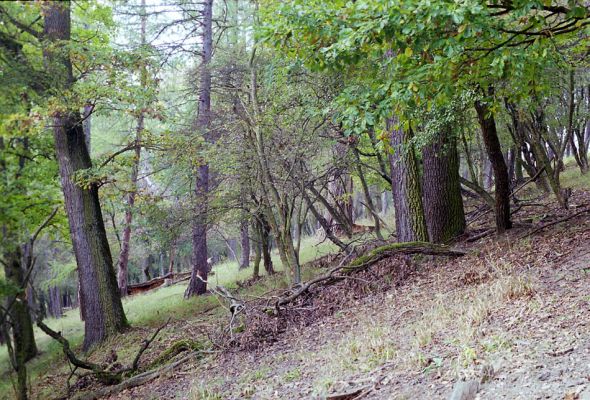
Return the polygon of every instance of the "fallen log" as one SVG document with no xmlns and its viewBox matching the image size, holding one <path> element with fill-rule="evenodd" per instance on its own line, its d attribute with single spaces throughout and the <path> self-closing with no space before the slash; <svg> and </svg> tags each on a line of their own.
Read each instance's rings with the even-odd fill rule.
<svg viewBox="0 0 590 400">
<path fill-rule="evenodd" d="M 184 273 L 168 274 L 161 277 L 154 278 L 148 281 L 136 284 L 128 285 L 128 295 L 133 295 L 146 292 L 152 290 L 161 286 L 168 280 L 172 280 L 172 283 L 176 283 L 186 279 L 190 278 L 191 272 L 186 272 Z"/>
<path fill-rule="evenodd" d="M 338 266 L 326 273 L 298 286 L 290 295 L 280 298 L 275 302 L 274 309 L 278 311 L 280 307 L 290 303 L 316 285 L 322 283 L 326 283 L 346 279 L 346 275 L 341 274 L 348 274 L 365 270 L 381 260 L 397 254 L 403 254 L 407 255 L 418 254 L 453 257 L 459 257 L 465 255 L 463 251 L 454 250 L 447 246 L 423 242 L 403 242 L 399 243 L 393 243 L 378 247 L 370 251 L 366 254 L 358 257 L 347 265 L 345 265 L 348 259 L 355 252 L 352 252 L 341 260 Z M 341 273 L 336 275 L 337 271 Z M 266 310 L 272 310 L 271 307 Z"/>
</svg>

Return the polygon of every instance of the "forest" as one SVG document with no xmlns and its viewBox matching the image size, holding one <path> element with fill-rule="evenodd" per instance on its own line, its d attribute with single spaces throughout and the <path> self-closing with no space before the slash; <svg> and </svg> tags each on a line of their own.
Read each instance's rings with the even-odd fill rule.
<svg viewBox="0 0 590 400">
<path fill-rule="evenodd" d="M 585 0 L 39 0 L 0 2 L 0 399 L 449 399 L 590 399 L 590 3 Z"/>
</svg>

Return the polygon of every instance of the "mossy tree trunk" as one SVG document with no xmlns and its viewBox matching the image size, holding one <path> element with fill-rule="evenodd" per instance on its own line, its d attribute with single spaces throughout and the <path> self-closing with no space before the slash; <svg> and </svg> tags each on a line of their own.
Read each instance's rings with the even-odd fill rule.
<svg viewBox="0 0 590 400">
<path fill-rule="evenodd" d="M 88 349 L 93 345 L 100 342 L 110 335 L 121 332 L 127 327 L 127 323 L 120 297 L 98 196 L 98 185 L 92 182 L 82 186 L 75 182 L 76 172 L 92 167 L 85 139 L 79 110 L 57 110 L 53 116 L 53 129 L 56 153 L 72 241 L 78 267 L 82 299 L 84 305 L 85 325 L 84 349 Z M 48 2 L 43 4 L 45 20 L 44 35 L 57 51 L 46 49 L 44 55 L 48 72 L 58 83 L 59 89 L 65 91 L 72 87 L 74 82 L 71 63 L 63 45 L 70 40 L 70 2 Z"/>
<path fill-rule="evenodd" d="M 466 226 L 459 172 L 459 160 L 457 152 L 456 139 L 444 131 L 433 142 L 423 148 L 423 186 L 422 184 L 424 208 L 429 238 L 434 243 L 445 243 L 462 234 Z"/>
<path fill-rule="evenodd" d="M 406 132 L 400 127 L 396 127 L 398 120 L 390 119 L 387 123 L 387 128 L 391 133 L 391 144 L 393 152 L 390 157 L 393 199 L 394 203 L 397 239 L 399 242 L 428 241 L 428 232 L 424 213 L 419 173 L 413 146 L 410 141 L 411 137 L 411 131 Z"/>
</svg>

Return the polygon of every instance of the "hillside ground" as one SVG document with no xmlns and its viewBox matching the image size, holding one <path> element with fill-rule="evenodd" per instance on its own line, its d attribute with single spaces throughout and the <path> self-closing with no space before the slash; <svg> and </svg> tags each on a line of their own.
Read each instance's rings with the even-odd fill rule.
<svg viewBox="0 0 590 400">
<path fill-rule="evenodd" d="M 536 228 L 590 206 L 590 176 L 581 176 L 573 169 L 563 173 L 564 186 L 574 187 L 569 210 L 559 210 L 551 198 L 541 198 L 531 189 L 523 198 L 533 205 L 521 207 L 515 214 L 516 228 L 501 237 L 491 235 L 470 243 L 466 237 L 455 245 L 467 254 L 457 259 L 426 257 L 394 257 L 382 261 L 370 270 L 326 288 L 316 288 L 279 316 L 265 318 L 246 313 L 242 332 L 235 332 L 234 344 L 220 349 L 215 337 L 228 326 L 229 315 L 223 300 L 213 295 L 182 301 L 183 284 L 159 290 L 125 300 L 125 308 L 134 328 L 124 336 L 114 338 L 91 355 L 92 360 L 102 361 L 114 350 L 122 361 L 131 359 L 141 341 L 170 316 L 172 320 L 146 354 L 147 363 L 176 341 L 187 338 L 216 343 L 203 358 L 187 362 L 179 369 L 141 386 L 118 393 L 112 399 L 229 399 L 362 398 L 385 399 L 447 399 L 460 381 L 480 383 L 477 399 L 584 399 L 590 397 L 590 212 L 530 234 Z M 57 345 L 38 335 L 44 354 L 31 364 L 33 396 L 37 398 L 56 398 L 67 396 L 66 378 L 70 373 Z M 233 282 L 235 271 L 223 266 L 216 275 L 219 283 L 230 288 L 252 308 L 286 285 L 279 274 L 240 288 Z M 82 328 L 74 311 L 51 324 L 79 344 Z M 306 261 L 334 250 L 325 243 L 320 246 L 306 246 Z M 484 216 L 468 227 L 473 235 L 491 226 L 491 216 Z M 330 263 L 315 263 L 304 268 L 306 279 L 324 272 Z M 10 384 L 6 372 L 0 393 L 9 397 Z M 283 319 L 281 329 L 269 329 L 278 317 Z M 238 279 L 246 280 L 248 272 L 242 272 Z M 338 398 L 335 393 L 349 393 Z"/>
</svg>

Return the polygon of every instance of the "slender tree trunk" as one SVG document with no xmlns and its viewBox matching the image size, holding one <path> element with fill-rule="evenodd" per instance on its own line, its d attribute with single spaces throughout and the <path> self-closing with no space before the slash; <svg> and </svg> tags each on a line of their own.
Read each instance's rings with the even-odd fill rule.
<svg viewBox="0 0 590 400">
<path fill-rule="evenodd" d="M 304 192 L 303 195 L 309 209 L 317 220 L 323 229 L 325 233 L 327 238 L 343 250 L 346 249 L 346 245 L 333 233 L 332 226 L 321 214 L 317 209 L 309 197 L 307 193 Z"/>
<path fill-rule="evenodd" d="M 353 222 L 352 201 L 353 181 L 348 170 L 348 166 L 346 162 L 348 146 L 341 143 L 337 143 L 333 146 L 334 162 L 334 171 L 331 175 L 328 185 L 328 190 L 329 194 L 332 199 L 332 207 L 326 208 L 325 219 L 332 228 L 333 232 L 338 235 L 343 234 L 350 235 L 351 227 Z M 338 209 L 338 214 L 333 212 Z"/>
<path fill-rule="evenodd" d="M 256 153 L 256 159 L 261 175 L 261 184 L 265 198 L 263 198 L 265 217 L 275 233 L 277 241 L 277 248 L 287 276 L 291 283 L 298 284 L 301 279 L 301 272 L 298 258 L 291 235 L 291 221 L 293 209 L 284 192 L 282 197 L 274 181 L 270 165 L 265 148 L 264 137 L 262 130 L 259 124 L 260 112 L 260 107 L 258 103 L 257 84 L 257 74 L 255 62 L 255 50 L 254 48 L 250 63 L 251 72 L 250 81 L 250 96 L 252 103 L 253 119 L 250 127 L 252 132 L 254 148 Z M 277 209 L 276 213 L 271 210 Z"/>
<path fill-rule="evenodd" d="M 433 243 L 445 243 L 462 234 L 466 226 L 460 182 L 459 169 L 459 161 L 456 144 L 456 140 L 447 133 L 443 133 L 432 143 L 423 148 L 423 200 L 429 238 Z"/>
<path fill-rule="evenodd" d="M 260 221 L 261 243 L 262 255 L 264 268 L 268 276 L 274 274 L 274 269 L 272 260 L 271 256 L 270 245 L 270 233 L 271 229 L 270 225 L 264 216 L 262 214 Z"/>
<path fill-rule="evenodd" d="M 174 274 L 174 270 L 176 254 L 176 240 L 174 240 L 171 244 L 169 255 L 169 261 L 168 272 L 169 276 Z"/>
<path fill-rule="evenodd" d="M 387 123 L 387 128 L 391 133 L 391 144 L 393 148 L 393 152 L 390 156 L 393 198 L 394 202 L 397 239 L 399 242 L 428 241 L 428 232 L 424 213 L 418 168 L 413 147 L 410 141 L 411 133 L 395 127 L 397 121 L 390 119 Z"/>
<path fill-rule="evenodd" d="M 53 117 L 53 127 L 56 153 L 69 223 L 71 237 L 78 266 L 85 314 L 85 334 L 83 348 L 87 349 L 111 335 L 122 331 L 127 327 L 127 323 L 120 297 L 98 196 L 98 186 L 94 183 L 81 187 L 74 182 L 76 171 L 88 169 L 92 166 L 86 145 L 79 113 L 73 110 L 57 111 Z M 53 48 L 46 49 L 44 54 L 48 71 L 60 84 L 59 89 L 68 90 L 73 84 L 72 65 L 62 44 L 70 39 L 70 2 L 48 2 L 43 4 L 45 20 L 44 34 L 46 38 L 62 49 L 56 52 Z"/>
<path fill-rule="evenodd" d="M 241 222 L 240 229 L 240 237 L 241 251 L 240 258 L 239 269 L 245 269 L 249 267 L 250 250 L 249 227 L 249 221 L 245 219 Z"/>
<path fill-rule="evenodd" d="M 154 261 L 154 256 L 153 258 L 152 254 L 148 254 L 148 256 L 144 258 L 142 268 L 142 281 L 148 281 L 152 278 L 151 277 L 150 269 Z"/>
<path fill-rule="evenodd" d="M 253 246 L 254 250 L 253 271 L 253 278 L 257 279 L 260 275 L 260 264 L 262 257 L 262 230 L 260 222 L 256 219 L 252 224 L 252 229 L 254 232 L 254 240 Z"/>
<path fill-rule="evenodd" d="M 512 224 L 510 216 L 510 184 L 508 174 L 508 170 L 503 156 L 501 147 L 497 132 L 495 119 L 488 106 L 483 101 L 476 101 L 475 106 L 480 126 L 485 147 L 494 172 L 495 186 L 495 198 L 496 228 L 498 233 L 502 233 L 511 228 Z"/>
<path fill-rule="evenodd" d="M 209 183 L 209 167 L 204 159 L 198 168 L 195 189 L 195 198 L 197 206 L 197 211 L 192 232 L 193 254 L 193 264 L 191 276 L 188 286 L 185 292 L 185 298 L 206 293 L 208 268 L 207 259 L 207 218 Z M 213 142 L 213 135 L 210 131 L 211 105 L 211 76 L 210 65 L 212 54 L 212 22 L 213 0 L 203 0 L 202 47 L 200 72 L 199 101 L 196 128 L 204 133 L 206 141 Z"/>
<path fill-rule="evenodd" d="M 137 125 L 134 143 L 135 147 L 134 152 L 134 156 L 130 179 L 131 183 L 131 187 L 127 197 L 127 202 L 125 211 L 123 235 L 122 236 L 121 249 L 117 263 L 118 269 L 118 286 L 122 297 L 128 295 L 128 267 L 133 216 L 135 200 L 137 194 L 139 169 L 141 154 L 141 142 L 144 129 L 145 119 L 145 113 L 142 107 L 137 117 Z M 147 17 L 145 0 L 141 0 L 141 21 L 140 36 L 141 46 L 145 47 L 147 43 L 146 33 Z M 143 88 L 148 85 L 147 67 L 144 62 L 140 68 L 140 82 Z"/>
<path fill-rule="evenodd" d="M 373 218 L 375 230 L 375 233 L 378 239 L 383 240 L 383 237 L 381 233 L 380 219 L 376 211 L 373 201 L 371 197 L 370 191 L 363 172 L 360 161 L 360 156 L 357 149 L 355 147 L 353 150 L 357 163 L 356 162 L 357 173 L 359 177 L 365 198 L 366 206 Z"/>
</svg>

